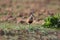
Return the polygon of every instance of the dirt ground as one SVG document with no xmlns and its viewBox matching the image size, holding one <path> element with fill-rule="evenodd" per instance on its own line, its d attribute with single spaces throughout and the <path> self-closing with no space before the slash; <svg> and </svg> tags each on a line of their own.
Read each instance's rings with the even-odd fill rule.
<svg viewBox="0 0 60 40">
<path fill-rule="evenodd" d="M 12 22 L 12 23 L 14 22 L 14 23 L 21 23 L 21 20 L 23 23 L 26 23 L 29 17 L 30 14 L 32 12 L 34 14 L 34 20 L 33 23 L 38 23 L 39 24 L 41 23 L 42 24 L 44 21 L 42 20 L 48 16 L 50 15 L 54 15 L 54 14 L 60 13 L 60 0 L 0 0 L 0 23 L 3 23 L 3 22 L 9 22 L 9 23 Z M 30 32 L 28 30 L 22 30 L 20 31 L 19 29 L 18 31 L 11 31 L 11 32 L 9 32 L 7 34 L 6 33 L 2 31 L 2 32 L 0 31 L 0 40 L 60 40 L 60 31 L 56 32 L 56 31 L 52 31 L 52 32 L 48 31 L 46 33 L 45 32 L 40 32 L 39 30 L 38 31 L 37 30 Z M 3 33 L 3 34 L 2 33 Z"/>
<path fill-rule="evenodd" d="M 13 21 L 19 23 L 20 23 L 21 19 L 22 20 L 26 21 L 29 17 L 29 16 L 32 11 L 35 17 L 34 18 L 34 19 L 37 23 L 38 22 L 42 20 L 46 17 L 53 14 L 60 13 L 60 1 L 58 0 L 0 0 L 0 21 L 2 22 L 9 21 L 9 22 Z"/>
<path fill-rule="evenodd" d="M 45 32 L 38 30 L 30 31 L 30 32 L 27 30 L 12 30 L 12 31 L 4 33 L 0 31 L 0 40 L 60 40 L 60 33 L 55 31 L 50 31 L 52 30 L 48 31 L 45 31 Z M 2 33 L 4 34 L 1 34 Z"/>
</svg>

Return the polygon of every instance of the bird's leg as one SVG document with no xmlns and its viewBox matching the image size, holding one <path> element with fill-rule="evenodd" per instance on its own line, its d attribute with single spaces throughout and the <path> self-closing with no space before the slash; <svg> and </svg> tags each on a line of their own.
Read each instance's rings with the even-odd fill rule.
<svg viewBox="0 0 60 40">
<path fill-rule="evenodd" d="M 30 23 L 29 26 L 30 28 Z"/>
</svg>

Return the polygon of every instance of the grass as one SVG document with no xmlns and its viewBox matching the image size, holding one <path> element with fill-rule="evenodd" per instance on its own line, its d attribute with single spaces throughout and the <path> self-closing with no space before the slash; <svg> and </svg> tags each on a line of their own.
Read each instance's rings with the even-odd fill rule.
<svg viewBox="0 0 60 40">
<path fill-rule="evenodd" d="M 37 31 L 38 32 L 39 31 L 45 34 L 46 34 L 51 31 L 53 32 L 57 30 L 56 29 L 48 28 L 44 28 L 44 27 L 40 25 L 32 24 L 29 26 L 29 25 L 17 24 L 13 23 L 9 23 L 5 22 L 6 23 L 0 23 L 0 29 L 5 30 L 3 31 L 7 30 L 5 31 L 17 30 L 21 30 L 22 31 L 27 30 L 29 32 L 33 32 Z"/>
<path fill-rule="evenodd" d="M 20 40 L 19 38 L 21 38 L 21 40 L 25 40 L 26 39 L 26 40 L 37 40 L 40 39 L 40 36 L 43 37 L 45 36 L 45 37 L 48 37 L 48 38 L 52 37 L 53 39 L 57 39 L 57 37 L 53 34 L 53 38 L 52 35 L 49 34 L 49 32 L 55 32 L 56 30 L 55 29 L 51 29 L 51 28 L 44 28 L 44 27 L 42 27 L 41 25 L 32 24 L 29 26 L 30 25 L 16 24 L 16 23 L 7 23 L 6 21 L 5 23 L 0 23 L 0 28 L 4 30 L 5 33 L 7 34 L 9 31 L 14 34 L 14 36 L 11 36 L 9 32 L 9 36 L 8 35 L 5 35 L 3 37 L 5 40 L 9 40 L 10 39 L 10 40 L 18 40 L 18 39 Z M 16 32 L 13 31 L 13 30 L 21 30 L 20 31 L 16 33 Z M 6 33 L 5 31 L 7 31 Z M 38 36 L 39 34 L 40 36 Z M 12 29 L 12 32 L 11 32 Z M 17 34 L 19 34 L 17 35 Z M 37 37 L 35 38 L 35 37 Z M 10 38 L 8 39 L 8 38 Z M 41 34 L 41 35 L 40 34 Z M 55 38 L 56 37 L 56 38 Z M 36 39 L 37 38 L 37 39 Z"/>
<path fill-rule="evenodd" d="M 34 37 L 31 36 L 34 36 L 38 38 L 38 35 L 35 34 L 39 31 L 39 32 L 42 32 L 43 35 L 46 37 L 47 36 L 48 37 L 50 35 L 47 33 L 51 31 L 55 31 L 60 29 L 55 29 L 55 28 L 45 28 L 42 26 L 41 25 L 37 25 L 38 24 L 24 25 L 24 24 L 8 23 L 8 22 L 0 23 L 0 29 L 2 29 L 2 30 L 21 30 L 20 32 L 22 31 L 28 30 L 30 32 L 32 33 L 30 34 L 29 33 L 26 35 L 26 32 L 25 33 L 24 32 L 21 33 L 22 35 L 19 36 L 19 35 L 17 35 L 13 37 L 13 36 L 10 36 L 11 38 L 10 40 L 17 40 L 18 37 L 22 36 L 22 38 L 27 40 L 34 40 Z M 29 2 L 34 2 L 35 3 L 35 1 L 34 0 L 24 0 L 23 2 L 22 0 L 18 0 L 16 4 L 16 0 L 12 0 L 13 1 L 13 4 L 12 4 L 13 6 L 11 6 L 11 4 L 9 4 L 10 6 L 7 5 L 8 3 L 7 2 L 6 3 L 0 6 L 3 10 L 4 8 L 9 8 L 9 7 L 12 7 L 13 8 L 13 13 L 12 13 L 14 17 L 16 16 L 17 13 L 20 12 L 20 10 L 22 10 L 26 8 L 27 5 L 24 5 L 24 3 L 26 3 L 27 1 L 29 1 Z M 51 8 L 52 9 L 53 8 L 53 9 L 56 9 L 60 7 L 57 4 L 53 5 L 53 3 L 52 4 L 49 4 L 47 5 L 47 8 Z M 3 13 L 1 12 L 3 14 L 0 14 L 0 17 L 4 16 L 4 15 L 7 15 L 8 12 L 6 11 L 7 12 L 3 11 Z M 5 38 L 8 37 L 8 36 L 5 35 Z M 31 6 L 31 5 L 28 5 L 28 6 Z M 36 9 L 32 7 L 33 9 Z M 37 18 L 40 18 L 41 16 Z M 51 37 L 53 38 L 52 36 L 50 36 Z M 49 35 L 47 36 L 47 34 Z M 26 37 L 27 35 L 28 37 Z M 7 38 L 6 40 L 8 40 Z M 37 0 L 38 3 L 38 0 Z M 34 31 L 37 31 L 37 32 Z M 4 38 L 4 37 L 1 37 Z M 28 38 L 28 39 L 25 38 Z M 44 17 L 42 16 L 44 18 Z M 19 40 L 21 40 L 19 39 Z M 22 3 L 22 4 L 21 3 Z M 19 4 L 19 5 L 18 5 Z M 37 6 L 36 6 L 37 7 Z M 24 12 L 24 11 L 23 11 Z M 44 34 L 43 33 L 44 33 Z M 36 35 L 36 36 L 35 35 Z M 45 36 L 46 35 L 46 36 Z M 1 39 L 0 39 L 1 40 Z M 4 39 L 5 40 L 5 39 Z"/>
<path fill-rule="evenodd" d="M 7 29 L 10 30 L 8 29 L 20 30 L 24 30 L 25 29 L 30 30 L 34 31 L 32 30 L 41 29 L 39 30 L 43 29 L 41 30 L 48 29 L 55 30 L 51 28 L 45 28 L 42 26 L 38 24 L 34 24 L 28 25 L 21 24 L 11 23 L 6 22 L 4 23 L 0 23 L 0 29 L 7 30 Z"/>
</svg>

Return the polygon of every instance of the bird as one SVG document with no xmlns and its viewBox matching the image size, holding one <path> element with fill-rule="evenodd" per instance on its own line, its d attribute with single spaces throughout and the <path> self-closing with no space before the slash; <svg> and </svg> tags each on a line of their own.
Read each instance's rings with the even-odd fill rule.
<svg viewBox="0 0 60 40">
<path fill-rule="evenodd" d="M 29 24 L 33 23 L 34 17 L 33 12 L 31 12 L 29 18 L 28 17 L 28 22 Z"/>
</svg>

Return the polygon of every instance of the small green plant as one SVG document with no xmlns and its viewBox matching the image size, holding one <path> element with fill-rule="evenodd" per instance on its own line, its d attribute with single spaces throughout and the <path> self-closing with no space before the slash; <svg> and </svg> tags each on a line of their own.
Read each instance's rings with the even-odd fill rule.
<svg viewBox="0 0 60 40">
<path fill-rule="evenodd" d="M 45 21 L 44 26 L 48 28 L 59 28 L 60 26 L 60 22 L 59 13 L 57 17 L 57 15 L 50 16 L 45 19 Z"/>
</svg>

